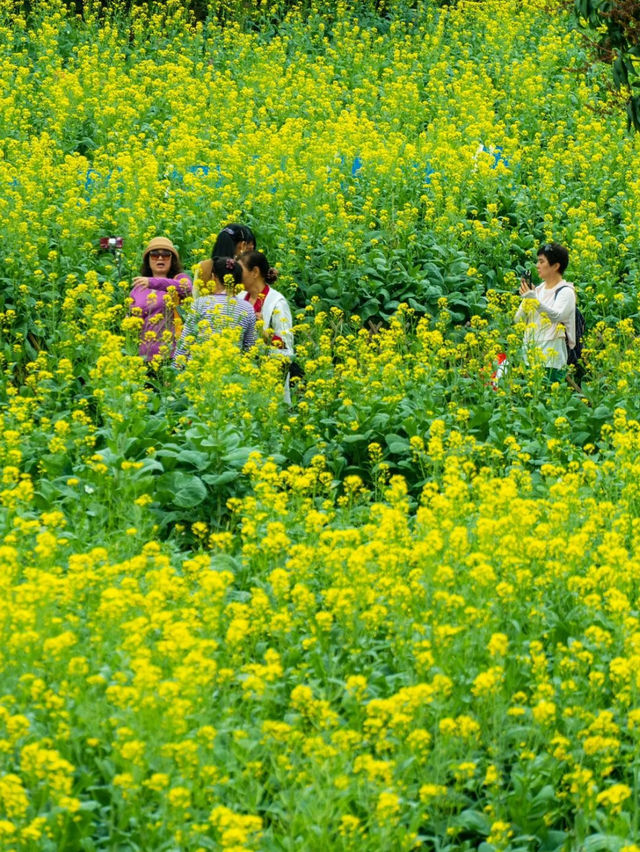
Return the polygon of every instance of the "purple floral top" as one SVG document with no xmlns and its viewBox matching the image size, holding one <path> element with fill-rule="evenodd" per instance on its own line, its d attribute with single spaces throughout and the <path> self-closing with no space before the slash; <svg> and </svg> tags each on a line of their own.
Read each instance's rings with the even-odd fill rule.
<svg viewBox="0 0 640 852">
<path fill-rule="evenodd" d="M 132 300 L 131 313 L 135 316 L 141 316 L 144 322 L 140 334 L 139 356 L 150 362 L 156 356 L 166 359 L 171 358 L 175 349 L 175 327 L 174 318 L 176 296 L 180 302 L 192 294 L 192 281 L 187 273 L 181 272 L 174 279 L 150 277 L 148 287 L 133 288 L 130 293 Z M 169 293 L 169 288 L 175 288 L 177 296 Z"/>
</svg>

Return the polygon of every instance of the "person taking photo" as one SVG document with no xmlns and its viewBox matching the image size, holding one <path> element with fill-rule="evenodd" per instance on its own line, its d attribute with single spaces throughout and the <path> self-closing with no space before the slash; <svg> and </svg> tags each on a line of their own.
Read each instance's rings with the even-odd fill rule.
<svg viewBox="0 0 640 852">
<path fill-rule="evenodd" d="M 515 316 L 515 322 L 525 321 L 527 325 L 524 336 L 523 347 L 524 362 L 529 366 L 535 358 L 534 351 L 538 351 L 541 355 L 547 376 L 551 382 L 564 380 L 566 376 L 569 352 L 576 344 L 576 295 L 574 285 L 563 278 L 569 262 L 569 252 L 565 247 L 555 243 L 546 243 L 540 247 L 537 253 L 537 271 L 542 283 L 534 287 L 524 276 L 520 283 L 521 304 Z"/>
</svg>

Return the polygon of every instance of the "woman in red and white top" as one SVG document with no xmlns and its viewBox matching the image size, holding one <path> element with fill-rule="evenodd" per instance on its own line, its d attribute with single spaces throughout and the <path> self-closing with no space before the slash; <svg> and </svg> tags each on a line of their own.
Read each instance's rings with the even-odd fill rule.
<svg viewBox="0 0 640 852">
<path fill-rule="evenodd" d="M 266 256 L 262 252 L 250 251 L 242 254 L 237 260 L 242 268 L 242 283 L 245 289 L 238 294 L 238 299 L 246 301 L 252 306 L 258 321 L 263 320 L 263 336 L 279 355 L 292 358 L 294 354 L 293 322 L 290 308 L 284 296 L 272 286 L 278 276 L 277 270 L 269 266 Z"/>
</svg>

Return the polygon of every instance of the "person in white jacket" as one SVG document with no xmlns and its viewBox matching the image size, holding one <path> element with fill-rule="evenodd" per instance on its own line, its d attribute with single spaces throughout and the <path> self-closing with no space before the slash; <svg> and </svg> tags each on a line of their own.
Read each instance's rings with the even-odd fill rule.
<svg viewBox="0 0 640 852">
<path fill-rule="evenodd" d="M 243 270 L 242 281 L 244 288 L 237 296 L 238 300 L 244 300 L 251 304 L 255 312 L 257 321 L 262 321 L 263 336 L 270 345 L 274 357 L 290 359 L 294 358 L 294 347 L 293 324 L 291 311 L 285 296 L 273 287 L 278 275 L 277 270 L 271 267 L 264 253 L 257 251 L 248 251 L 239 256 L 238 261 Z M 284 392 L 285 401 L 290 402 L 289 377 L 287 373 Z"/>
<path fill-rule="evenodd" d="M 535 288 L 523 278 L 520 287 L 521 303 L 515 317 L 515 323 L 524 320 L 527 324 L 523 344 L 524 363 L 531 364 L 534 349 L 540 352 L 550 381 L 562 381 L 566 376 L 568 356 L 568 346 L 574 348 L 576 341 L 575 312 L 576 306 L 576 296 L 574 285 L 563 278 L 569 261 L 569 254 L 567 248 L 555 243 L 546 243 L 537 251 L 537 272 L 543 282 Z"/>
</svg>

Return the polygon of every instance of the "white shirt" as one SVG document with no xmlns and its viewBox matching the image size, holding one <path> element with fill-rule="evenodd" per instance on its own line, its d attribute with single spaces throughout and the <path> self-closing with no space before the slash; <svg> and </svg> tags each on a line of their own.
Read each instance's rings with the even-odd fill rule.
<svg viewBox="0 0 640 852">
<path fill-rule="evenodd" d="M 548 288 L 544 282 L 525 294 L 515 317 L 515 323 L 524 319 L 527 323 L 523 345 L 525 363 L 529 364 L 528 353 L 535 349 L 542 351 L 545 366 L 549 368 L 561 369 L 567 366 L 567 339 L 570 347 L 575 346 L 576 333 L 575 322 L 576 297 L 574 285 L 562 279 L 553 288 Z"/>
</svg>

